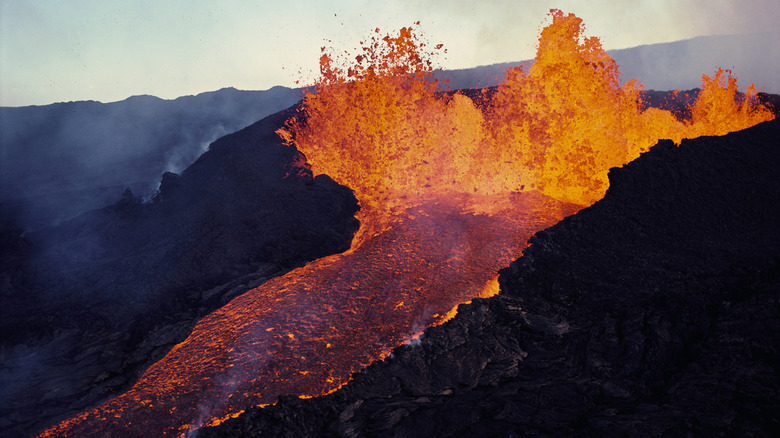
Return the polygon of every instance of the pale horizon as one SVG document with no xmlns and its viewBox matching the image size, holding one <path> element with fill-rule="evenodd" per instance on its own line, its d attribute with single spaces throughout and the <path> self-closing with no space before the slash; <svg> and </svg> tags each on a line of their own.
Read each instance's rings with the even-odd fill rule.
<svg viewBox="0 0 780 438">
<path fill-rule="evenodd" d="M 265 2 L 231 1 L 216 3 L 201 1 L 135 1 L 131 3 L 79 0 L 60 2 L 35 0 L 0 0 L 0 106 L 44 105 L 59 102 L 91 100 L 114 103 L 135 95 L 151 95 L 167 100 L 231 87 L 241 90 L 266 90 L 276 86 L 295 88 L 313 82 L 322 45 L 352 52 L 376 28 L 387 34 L 420 20 L 419 31 L 430 44 L 443 44 L 448 53 L 433 60 L 436 67 L 451 70 L 533 59 L 538 32 L 550 21 L 547 13 L 551 7 L 574 13 L 585 21 L 585 35 L 599 37 L 605 50 L 614 50 L 714 35 L 735 35 L 771 32 L 780 18 L 780 7 L 772 0 L 690 0 L 681 2 L 642 0 L 630 4 L 605 1 L 490 1 L 477 4 L 463 0 L 445 1 L 291 1 L 276 5 Z"/>
</svg>

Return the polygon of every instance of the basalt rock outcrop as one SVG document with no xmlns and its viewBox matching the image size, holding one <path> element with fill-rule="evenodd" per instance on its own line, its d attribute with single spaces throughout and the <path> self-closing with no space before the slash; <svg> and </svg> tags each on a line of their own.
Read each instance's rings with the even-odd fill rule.
<svg viewBox="0 0 780 438">
<path fill-rule="evenodd" d="M 273 437 L 570 436 L 774 436 L 780 428 L 780 354 L 780 176 L 780 119 L 732 134 L 683 141 L 680 147 L 663 140 L 634 162 L 610 172 L 611 186 L 604 199 L 533 237 L 525 255 L 500 272 L 501 294 L 460 306 L 458 315 L 447 324 L 427 330 L 420 342 L 397 348 L 391 357 L 364 370 L 338 392 L 313 399 L 282 397 L 273 407 L 251 409 L 217 427 L 198 431 L 197 437 Z"/>
<path fill-rule="evenodd" d="M 0 282 L 3 316 L 0 322 L 0 436 L 26 436 L 59 419 L 73 415 L 127 387 L 147 367 L 186 337 L 196 320 L 235 297 L 274 276 L 321 257 L 346 250 L 359 224 L 354 218 L 358 203 L 351 191 L 325 176 L 313 177 L 310 172 L 293 167 L 300 153 L 282 144 L 275 132 L 289 115 L 284 111 L 212 143 L 209 150 L 182 174 L 164 174 L 158 195 L 150 202 L 143 202 L 128 188 L 119 201 L 109 207 L 88 212 L 61 225 L 26 234 L 12 223 L 3 223 L 0 235 L 3 244 Z"/>
</svg>

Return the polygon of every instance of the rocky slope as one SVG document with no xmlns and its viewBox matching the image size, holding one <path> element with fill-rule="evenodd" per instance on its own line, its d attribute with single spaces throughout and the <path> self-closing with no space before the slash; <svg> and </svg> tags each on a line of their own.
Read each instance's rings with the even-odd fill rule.
<svg viewBox="0 0 780 438">
<path fill-rule="evenodd" d="M 445 325 L 428 330 L 419 344 L 399 347 L 390 358 L 359 373 L 341 391 L 311 400 L 285 396 L 273 407 L 252 410 L 217 427 L 199 431 L 198 437 L 305 436 L 385 437 L 448 436 L 776 436 L 780 423 L 776 414 L 780 409 L 780 227 L 776 226 L 780 211 L 780 119 L 732 134 L 684 141 L 679 148 L 664 140 L 634 162 L 610 172 L 611 187 L 603 200 L 535 236 L 522 257 L 500 273 L 501 294 L 460 306 L 457 317 Z"/>
<path fill-rule="evenodd" d="M 70 416 L 128 386 L 147 367 L 186 337 L 197 319 L 271 277 L 318 258 L 347 249 L 358 224 L 354 217 L 358 205 L 351 191 L 325 176 L 313 178 L 310 172 L 293 173 L 292 164 L 301 154 L 282 144 L 275 132 L 289 114 L 283 111 L 214 142 L 201 158 L 181 174 L 166 173 L 154 200 L 144 203 L 128 190 L 120 201 L 109 207 L 87 213 L 60 225 L 24 235 L 19 227 L 6 226 L 1 230 L 0 299 L 3 309 L 0 334 L 0 436 L 25 436 L 64 416 Z"/>
</svg>

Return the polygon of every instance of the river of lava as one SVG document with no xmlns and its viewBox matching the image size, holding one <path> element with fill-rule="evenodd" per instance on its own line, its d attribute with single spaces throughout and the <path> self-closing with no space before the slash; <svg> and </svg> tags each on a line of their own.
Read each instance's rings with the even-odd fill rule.
<svg viewBox="0 0 780 438">
<path fill-rule="evenodd" d="M 318 260 L 245 293 L 198 323 L 189 337 L 148 370 L 132 389 L 45 432 L 49 436 L 174 436 L 255 405 L 273 403 L 279 394 L 314 395 L 326 393 L 347 381 L 352 373 L 389 354 L 393 347 L 407 342 L 428 326 L 442 321 L 453 307 L 480 295 L 496 279 L 496 272 L 518 256 L 532 234 L 551 225 L 578 209 L 535 192 L 524 192 L 478 199 L 480 203 L 488 202 L 505 206 L 491 214 L 469 213 L 463 207 L 477 197 L 431 199 L 394 216 L 379 232 L 363 226 L 350 251 Z"/>
</svg>

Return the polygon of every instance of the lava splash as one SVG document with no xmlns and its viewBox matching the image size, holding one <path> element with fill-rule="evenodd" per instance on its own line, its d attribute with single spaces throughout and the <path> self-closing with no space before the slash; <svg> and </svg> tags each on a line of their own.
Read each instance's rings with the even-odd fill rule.
<svg viewBox="0 0 780 438">
<path fill-rule="evenodd" d="M 326 174 L 354 190 L 364 209 L 370 209 L 374 221 L 395 205 L 409 205 L 411 195 L 471 193 L 492 194 L 537 189 L 557 199 L 586 206 L 602 198 L 608 186 L 607 170 L 630 162 L 661 139 L 669 138 L 678 143 L 684 138 L 725 134 L 773 118 L 771 111 L 757 103 L 754 86 L 739 94 L 735 77 L 720 68 L 712 78 L 703 74 L 702 89 L 687 121 L 679 121 L 671 112 L 645 106 L 641 99 L 642 86 L 632 79 L 621 86 L 618 64 L 603 50 L 597 37 L 585 37 L 582 19 L 553 9 L 552 23 L 542 30 L 534 63 L 527 73 L 519 67 L 509 70 L 504 81 L 496 89 L 483 90 L 478 100 L 461 93 L 436 93 L 437 85 L 428 58 L 432 54 L 411 28 L 403 28 L 397 36 L 374 37 L 352 63 L 322 50 L 320 78 L 299 112 L 279 134 L 306 155 L 313 172 Z"/>
<path fill-rule="evenodd" d="M 273 403 L 279 395 L 315 396 L 336 389 L 354 372 L 388 354 L 393 347 L 411 339 L 428 325 L 443 322 L 453 307 L 491 290 L 497 271 L 519 256 L 530 236 L 602 197 L 608 186 L 607 170 L 628 162 L 662 138 L 681 138 L 741 129 L 772 117 L 768 110 L 755 104 L 755 88 L 737 94 L 736 80 L 720 69 L 713 78 L 705 76 L 699 97 L 685 122 L 666 111 L 642 107 L 640 87 L 634 80 L 620 86 L 618 66 L 602 49 L 597 38 L 584 38 L 582 19 L 552 10 L 552 23 L 543 30 L 535 63 L 529 70 L 511 69 L 501 86 L 472 95 L 437 92 L 428 49 L 410 26 L 395 36 L 376 34 L 346 66 L 324 49 L 321 61 L 322 76 L 295 115 L 279 133 L 286 142 L 304 152 L 314 173 L 324 173 L 354 190 L 361 204 L 361 227 L 349 251 L 313 262 L 248 292 L 202 320 L 187 339 L 147 371 L 131 390 L 46 431 L 43 436 L 136 436 L 152 432 L 162 436 L 181 435 L 252 406 Z"/>
</svg>

